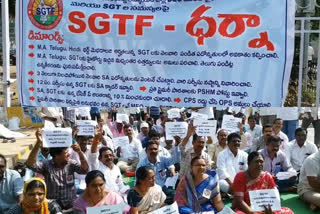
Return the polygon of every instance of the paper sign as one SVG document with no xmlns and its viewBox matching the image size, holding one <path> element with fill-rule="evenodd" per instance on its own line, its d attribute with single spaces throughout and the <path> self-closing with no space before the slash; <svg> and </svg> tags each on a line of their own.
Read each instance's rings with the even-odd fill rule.
<svg viewBox="0 0 320 214">
<path fill-rule="evenodd" d="M 172 108 L 174 109 L 171 109 L 167 111 L 168 117 L 170 119 L 179 118 L 182 116 L 180 114 L 181 110 L 177 108 Z"/>
<path fill-rule="evenodd" d="M 280 180 L 286 180 L 292 177 L 297 176 L 297 173 L 294 171 L 290 171 L 286 172 L 280 172 L 276 174 L 277 179 Z"/>
<path fill-rule="evenodd" d="M 163 207 L 159 209 L 152 212 L 152 214 L 179 214 L 179 211 L 178 206 L 176 202 L 173 203 L 173 204 L 166 206 Z"/>
<path fill-rule="evenodd" d="M 122 203 L 120 204 L 114 205 L 110 205 L 99 207 L 87 207 L 87 214 L 122 214 L 126 207 L 126 204 Z"/>
<path fill-rule="evenodd" d="M 53 122 L 48 120 L 44 120 L 44 128 L 55 128 L 55 126 Z"/>
<path fill-rule="evenodd" d="M 77 108 L 77 114 L 81 117 L 90 117 L 90 108 L 84 107 L 79 107 L 81 108 Z"/>
<path fill-rule="evenodd" d="M 258 212 L 263 211 L 265 210 L 264 206 L 272 205 L 271 206 L 272 211 L 282 210 L 281 209 L 280 196 L 278 190 L 276 189 L 264 189 L 266 190 L 261 190 L 249 191 L 249 195 L 251 204 L 251 207 L 254 212 Z"/>
<path fill-rule="evenodd" d="M 54 147 L 70 147 L 72 143 L 72 129 L 70 128 L 46 128 L 44 129 L 43 130 L 42 136 L 43 140 L 43 147 L 49 148 Z"/>
<path fill-rule="evenodd" d="M 196 120 L 207 120 L 208 119 L 208 115 L 195 112 L 192 112 L 191 115 L 191 119 Z"/>
<path fill-rule="evenodd" d="M 196 126 L 196 134 L 199 136 L 211 136 L 215 135 L 217 126 L 217 121 L 215 120 L 203 120 L 198 122 L 200 123 L 197 125 Z"/>
<path fill-rule="evenodd" d="M 166 140 L 173 140 L 174 138 L 174 136 L 178 136 L 182 138 L 183 138 L 187 135 L 188 125 L 186 122 L 167 122 L 165 126 L 166 134 Z"/>
<path fill-rule="evenodd" d="M 75 122 L 78 127 L 78 131 L 79 130 L 77 134 L 79 136 L 94 136 L 95 127 L 97 126 L 97 122 L 96 121 L 88 120 L 79 120 Z"/>
<path fill-rule="evenodd" d="M 119 147 L 123 147 L 121 148 L 128 146 L 129 142 L 129 140 L 128 136 L 123 136 L 125 137 L 120 137 L 114 138 L 112 139 L 114 146 L 115 150 L 116 149 Z"/>
<path fill-rule="evenodd" d="M 281 107 L 283 108 L 279 108 L 277 112 L 277 118 L 281 118 L 283 120 L 298 120 L 299 116 L 299 111 L 298 107 Z"/>
<path fill-rule="evenodd" d="M 126 114 L 121 114 L 117 113 L 116 116 L 117 123 L 118 121 L 121 122 L 119 121 L 124 122 L 128 124 L 129 124 L 129 116 Z"/>
<path fill-rule="evenodd" d="M 173 177 L 169 177 L 166 179 L 165 186 L 170 187 L 175 187 L 177 181 L 179 177 L 179 175 L 177 172 Z"/>
<path fill-rule="evenodd" d="M 223 117 L 222 126 L 221 128 L 226 130 L 230 133 L 236 132 L 239 131 L 238 124 L 242 122 L 242 119 L 240 118 L 236 118 L 231 115 L 224 115 Z"/>
</svg>

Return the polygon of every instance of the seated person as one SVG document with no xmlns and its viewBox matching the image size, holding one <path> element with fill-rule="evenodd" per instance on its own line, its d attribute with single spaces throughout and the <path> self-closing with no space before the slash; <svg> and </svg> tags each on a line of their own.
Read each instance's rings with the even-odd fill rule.
<svg viewBox="0 0 320 214">
<path fill-rule="evenodd" d="M 223 151 L 219 153 L 217 160 L 217 170 L 219 177 L 219 181 L 220 187 L 222 192 L 227 193 L 233 194 L 233 181 L 236 174 L 241 171 L 245 171 L 247 168 L 247 153 L 241 150 L 240 151 L 241 137 L 238 133 L 232 133 L 228 135 L 227 142 L 228 147 Z"/>
<path fill-rule="evenodd" d="M 304 162 L 301 168 L 300 173 L 298 188 L 298 193 L 301 199 L 306 202 L 311 204 L 310 205 L 310 209 L 313 211 L 318 208 L 320 208 L 320 163 L 320 151 L 317 152 L 309 156 Z"/>
<path fill-rule="evenodd" d="M 234 181 L 234 198 L 232 204 L 232 208 L 238 212 L 236 213 L 242 214 L 246 213 L 247 214 L 254 214 L 250 206 L 251 205 L 249 195 L 249 191 L 267 189 L 272 189 L 277 188 L 272 177 L 268 172 L 263 172 L 264 161 L 263 156 L 257 152 L 251 152 L 248 157 L 248 170 L 240 172 L 235 176 Z M 289 208 L 284 207 L 279 211 L 272 212 L 270 207 L 266 208 L 265 213 L 284 214 L 294 214 Z"/>
<path fill-rule="evenodd" d="M 119 159 L 119 163 L 118 161 L 117 165 L 123 173 L 127 171 L 135 171 L 137 165 L 139 161 L 139 155 L 142 150 L 142 146 L 140 140 L 139 140 L 133 136 L 133 130 L 131 126 L 131 125 L 126 124 L 124 127 L 124 132 L 125 136 L 128 136 L 129 140 L 129 145 L 123 148 L 120 147 L 116 148 L 117 152 L 117 156 Z"/>
<path fill-rule="evenodd" d="M 75 161 L 70 159 L 69 148 L 63 147 L 54 148 L 50 148 L 49 152 L 52 157 L 52 160 L 42 161 L 36 161 L 36 157 L 40 148 L 42 144 L 41 132 L 39 128 L 36 133 L 37 141 L 28 158 L 26 162 L 27 166 L 35 172 L 40 173 L 44 176 L 44 181 L 48 184 L 47 194 L 48 192 L 48 199 L 56 199 L 59 204 L 63 210 L 69 210 L 72 206 L 73 201 L 76 199 L 76 192 L 75 181 L 74 176 L 75 172 L 79 174 L 86 174 L 88 171 L 88 164 L 83 153 L 80 148 L 79 144 L 73 144 L 72 147 L 73 150 L 78 153 L 80 160 L 81 164 L 79 164 Z"/>
<path fill-rule="evenodd" d="M 172 163 L 172 159 L 167 157 L 162 157 L 158 155 L 159 151 L 158 152 L 159 146 L 155 142 L 149 141 L 147 145 L 146 146 L 147 157 L 141 160 L 138 165 L 137 168 L 144 166 L 149 166 L 153 169 L 155 174 L 156 184 L 157 184 L 162 187 L 163 192 L 165 193 L 167 197 L 166 204 L 170 204 L 173 203 L 174 191 L 174 190 L 168 188 L 164 185 L 166 181 L 166 179 L 170 176 L 174 176 L 175 174 L 175 168 L 173 164 Z"/>
<path fill-rule="evenodd" d="M 272 125 L 267 124 L 263 127 L 262 131 L 263 135 L 259 137 L 254 139 L 251 146 L 251 152 L 254 151 L 258 151 L 265 148 L 265 144 L 266 144 L 268 138 L 273 135 L 272 126 Z"/>
<path fill-rule="evenodd" d="M 179 146 L 180 141 L 181 143 L 181 138 L 179 137 L 175 137 L 175 140 L 165 140 L 165 142 L 166 146 L 164 148 L 169 151 L 170 154 L 172 159 L 172 163 L 174 164 L 176 172 L 177 171 L 181 170 L 180 169 L 181 154 Z"/>
<path fill-rule="evenodd" d="M 206 212 L 212 211 L 215 213 L 221 211 L 224 207 L 220 194 L 219 190 L 218 175 L 213 171 L 206 173 L 206 164 L 205 160 L 200 157 L 194 157 L 191 162 L 191 171 L 186 175 L 182 177 L 178 185 L 175 196 L 175 200 L 179 207 L 179 213 L 184 214 Z"/>
<path fill-rule="evenodd" d="M 149 125 L 148 123 L 144 122 L 143 121 L 140 125 L 140 132 L 137 137 L 138 137 L 138 138 L 141 142 L 142 143 L 142 147 L 145 148 L 145 146 L 148 140 L 148 135 L 150 130 Z"/>
<path fill-rule="evenodd" d="M 18 172 L 14 170 L 8 169 L 7 168 L 7 163 L 6 159 L 4 155 L 0 154 L 0 214 L 3 214 L 7 212 L 11 207 L 16 205 L 17 204 L 21 203 L 22 199 L 23 185 L 23 180 Z"/>
<path fill-rule="evenodd" d="M 300 170 L 305 159 L 310 155 L 317 152 L 318 150 L 317 146 L 314 143 L 307 141 L 307 130 L 302 128 L 297 128 L 295 132 L 295 140 L 294 140 L 290 142 L 287 150 L 286 153 L 288 159 L 291 163 L 294 169 L 298 172 L 300 172 Z"/>
<path fill-rule="evenodd" d="M 91 151 L 88 158 L 92 170 L 97 170 L 101 171 L 104 175 L 105 181 L 105 185 L 108 190 L 113 191 L 119 193 L 124 197 L 129 189 L 129 186 L 125 185 L 124 185 L 119 167 L 118 166 L 114 164 L 114 155 L 113 150 L 107 147 L 101 147 L 98 154 L 98 145 L 102 136 L 102 133 L 98 131 L 95 136 L 92 144 Z"/>
<path fill-rule="evenodd" d="M 282 142 L 280 148 L 281 152 L 282 150 L 284 153 L 287 148 L 289 141 L 289 140 L 286 134 L 281 131 L 283 127 L 283 120 L 280 118 L 276 118 L 273 123 L 273 135 L 280 137 L 282 140 Z"/>
<path fill-rule="evenodd" d="M 46 195 L 47 191 L 45 182 L 42 179 L 38 178 L 31 178 L 30 180 L 26 181 L 25 185 L 24 183 L 23 198 L 22 203 L 11 208 L 7 214 L 20 214 L 31 213 L 58 214 L 62 214 L 62 211 L 59 205 L 56 201 L 52 200 L 48 200 L 46 199 Z"/>
<path fill-rule="evenodd" d="M 163 206 L 166 199 L 166 196 L 159 185 L 156 184 L 155 180 L 156 180 L 154 171 L 151 167 L 147 166 L 143 166 L 138 168 L 136 172 L 136 184 L 129 192 L 127 198 L 128 203 L 131 207 L 130 212 L 132 214 L 147 214 L 160 208 Z"/>
<path fill-rule="evenodd" d="M 211 159 L 207 153 L 205 151 L 205 138 L 196 134 L 195 133 L 195 128 L 191 122 L 188 127 L 187 135 L 183 140 L 181 144 L 179 145 L 181 153 L 181 158 L 179 175 L 180 177 L 187 174 L 191 169 L 190 163 L 193 158 L 197 156 L 199 156 L 205 160 L 207 169 L 211 169 L 213 164 Z M 191 136 L 192 136 L 192 147 L 188 149 L 186 147 Z"/>
<path fill-rule="evenodd" d="M 86 186 L 85 192 L 76 200 L 74 201 L 73 206 L 73 213 L 76 214 L 87 214 L 86 209 L 89 207 L 98 207 L 110 205 L 114 205 L 119 204 L 124 202 L 123 198 L 117 193 L 110 191 L 105 188 L 105 180 L 106 182 L 104 175 L 101 171 L 97 170 L 93 170 L 88 173 L 85 178 Z M 128 208 L 122 213 L 126 213 L 128 212 L 130 208 Z"/>
<path fill-rule="evenodd" d="M 208 152 L 209 155 L 215 164 L 216 166 L 218 154 L 222 151 L 227 148 L 227 141 L 228 131 L 224 129 L 220 129 L 219 131 L 218 129 L 217 136 L 218 142 L 212 146 L 212 147 Z"/>
<path fill-rule="evenodd" d="M 265 149 L 259 151 L 263 157 L 264 159 L 264 171 L 268 172 L 276 179 L 276 183 L 280 192 L 296 192 L 296 186 L 295 188 L 296 180 L 297 176 L 292 176 L 291 178 L 284 180 L 277 180 L 276 177 L 277 173 L 282 172 L 296 172 L 291 165 L 286 156 L 280 149 L 281 141 L 282 141 L 280 137 L 276 136 L 271 136 L 270 138 L 269 136 Z"/>
</svg>

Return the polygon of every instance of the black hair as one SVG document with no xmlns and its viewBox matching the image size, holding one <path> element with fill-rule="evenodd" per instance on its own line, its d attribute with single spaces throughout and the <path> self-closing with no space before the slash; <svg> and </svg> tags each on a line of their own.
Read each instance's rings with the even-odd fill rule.
<svg viewBox="0 0 320 214">
<path fill-rule="evenodd" d="M 263 126 L 262 131 L 263 133 L 265 129 L 268 128 L 272 128 L 272 125 L 271 124 L 267 124 Z"/>
<path fill-rule="evenodd" d="M 152 168 L 149 166 L 141 166 L 143 167 L 139 167 L 136 172 L 136 184 L 140 184 L 140 181 L 145 179 L 148 174 L 148 172 L 152 170 L 153 171 L 154 171 L 153 168 Z"/>
<path fill-rule="evenodd" d="M 0 154 L 0 159 L 1 157 L 4 161 L 6 167 L 7 165 L 7 161 L 4 155 L 2 154 Z"/>
<path fill-rule="evenodd" d="M 259 152 L 255 151 L 251 152 L 248 156 L 247 160 L 248 162 L 248 166 L 252 161 L 253 159 L 259 156 L 261 156 L 263 159 L 263 157 Z"/>
<path fill-rule="evenodd" d="M 148 147 L 154 144 L 158 146 L 160 146 L 158 144 L 153 141 L 149 140 L 146 144 L 146 152 L 148 148 Z"/>
<path fill-rule="evenodd" d="M 97 158 L 101 159 L 103 152 L 107 151 L 111 151 L 113 155 L 113 152 L 111 148 L 107 147 L 101 147 L 99 150 L 99 157 Z"/>
<path fill-rule="evenodd" d="M 32 181 L 28 184 L 26 188 L 26 192 L 27 192 L 35 188 L 40 188 L 44 190 L 45 190 L 45 187 L 43 183 L 37 180 L 34 180 Z"/>
<path fill-rule="evenodd" d="M 199 136 L 195 133 L 194 135 L 193 133 L 193 139 L 192 137 L 193 142 L 196 141 Z"/>
<path fill-rule="evenodd" d="M 256 120 L 255 116 L 254 115 L 250 115 L 247 120 L 249 121 L 250 120 Z"/>
<path fill-rule="evenodd" d="M 131 124 L 126 123 L 124 126 L 124 129 L 132 128 Z"/>
<path fill-rule="evenodd" d="M 284 121 L 280 118 L 276 118 L 273 122 L 273 124 L 276 124 L 277 121 Z"/>
<path fill-rule="evenodd" d="M 191 161 L 191 165 L 192 167 L 195 161 L 196 163 L 196 161 L 204 158 L 201 158 L 203 157 L 198 156 L 194 157 Z"/>
<path fill-rule="evenodd" d="M 295 130 L 295 134 L 296 136 L 298 132 L 302 132 L 302 131 L 306 132 L 307 135 L 308 131 L 307 133 L 307 129 L 301 128 L 302 127 L 298 128 Z"/>
<path fill-rule="evenodd" d="M 230 143 L 233 138 L 237 138 L 241 140 L 241 138 L 240 134 L 234 132 L 234 133 L 229 134 L 227 138 L 227 142 Z"/>
<path fill-rule="evenodd" d="M 234 117 L 241 118 L 243 118 L 245 116 L 242 112 L 238 112 L 238 113 L 234 115 Z"/>
<path fill-rule="evenodd" d="M 89 172 L 88 172 L 85 178 L 85 180 L 86 186 L 90 186 L 89 185 L 94 179 L 98 177 L 102 178 L 105 183 L 105 178 L 103 173 L 101 171 L 97 170 L 93 170 Z"/>
<path fill-rule="evenodd" d="M 271 144 L 269 143 L 277 142 L 281 143 L 282 139 L 280 137 L 276 136 L 270 136 L 268 139 L 266 144 Z"/>
<path fill-rule="evenodd" d="M 148 137 L 150 139 L 152 139 L 152 137 L 157 137 L 161 138 L 161 134 L 157 131 L 153 129 L 152 128 L 149 132 Z"/>
<path fill-rule="evenodd" d="M 60 154 L 65 150 L 69 148 L 67 147 L 54 147 L 49 149 L 49 154 L 53 157 L 51 158 L 55 158 L 55 156 Z"/>
</svg>

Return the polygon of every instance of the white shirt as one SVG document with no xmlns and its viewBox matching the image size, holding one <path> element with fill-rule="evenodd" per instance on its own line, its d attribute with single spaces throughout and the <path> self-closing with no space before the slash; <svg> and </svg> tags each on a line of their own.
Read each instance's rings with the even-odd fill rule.
<svg viewBox="0 0 320 214">
<path fill-rule="evenodd" d="M 260 137 L 262 134 L 262 128 L 261 126 L 256 124 L 254 128 L 253 129 L 253 130 L 249 128 L 251 127 L 247 124 L 245 125 L 244 126 L 246 130 L 246 133 L 249 133 L 251 135 L 252 139 L 254 139 Z"/>
<path fill-rule="evenodd" d="M 298 193 L 300 196 L 304 194 L 305 192 L 310 191 L 315 191 L 310 185 L 307 177 L 320 177 L 320 151 L 318 151 L 318 152 L 311 155 L 305 160 L 301 168 L 300 172 L 298 188 Z"/>
<path fill-rule="evenodd" d="M 285 152 L 285 150 L 286 152 L 288 148 L 287 148 L 289 144 L 289 140 L 286 134 L 281 131 L 276 135 L 276 136 L 280 137 L 282 140 L 281 146 L 280 147 L 281 151 Z"/>
<path fill-rule="evenodd" d="M 296 140 L 292 140 L 294 141 L 289 142 L 288 148 L 286 152 L 287 157 L 293 167 L 296 171 L 300 171 L 301 168 L 305 159 L 310 155 L 317 152 L 318 150 L 316 145 L 315 144 L 308 141 L 307 140 L 301 148 L 297 143 Z"/>
<path fill-rule="evenodd" d="M 245 152 L 239 149 L 236 158 L 233 154 L 229 148 L 227 148 L 219 153 L 218 155 L 217 162 L 217 168 L 218 174 L 220 179 L 225 179 L 229 178 L 232 182 L 237 173 L 241 171 L 244 171 L 248 168 L 247 161 L 248 154 Z"/>
<path fill-rule="evenodd" d="M 78 164 L 81 164 L 80 158 L 78 153 L 73 150 L 74 149 L 69 149 L 70 157 L 70 159 L 77 161 Z M 84 152 L 84 156 L 88 164 L 89 168 L 88 170 L 91 171 L 90 167 L 90 163 L 88 162 L 88 158 L 91 151 L 91 146 L 87 146 L 87 149 L 85 153 Z M 75 173 L 75 178 L 81 180 L 85 180 L 86 175 L 81 175 L 77 173 Z"/>
<path fill-rule="evenodd" d="M 123 194 L 130 188 L 128 185 L 124 185 L 119 167 L 117 165 L 113 165 L 113 168 L 111 169 L 98 160 L 99 153 L 89 153 L 89 161 L 91 164 L 91 169 L 93 170 L 97 170 L 101 171 L 104 175 L 106 181 L 105 184 L 106 189 L 109 190 L 117 192 Z"/>
<path fill-rule="evenodd" d="M 130 142 L 126 147 L 122 147 L 121 150 L 121 155 L 119 159 L 124 161 L 133 160 L 139 158 L 139 154 L 143 151 L 141 141 L 136 138 L 132 138 L 131 144 Z"/>
<path fill-rule="evenodd" d="M 161 157 L 169 157 L 170 159 L 171 155 L 170 152 L 162 146 L 160 145 L 159 145 L 158 150 L 158 156 Z M 146 158 L 147 158 L 146 150 L 144 148 L 139 155 L 139 157 L 140 161 L 139 162 L 142 160 Z"/>
</svg>

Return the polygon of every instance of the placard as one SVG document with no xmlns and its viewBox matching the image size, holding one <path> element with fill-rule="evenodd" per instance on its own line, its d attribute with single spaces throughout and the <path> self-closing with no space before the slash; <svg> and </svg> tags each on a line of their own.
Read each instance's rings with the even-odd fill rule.
<svg viewBox="0 0 320 214">
<path fill-rule="evenodd" d="M 188 127 L 188 123 L 184 122 L 166 122 L 165 128 L 166 132 L 166 140 L 173 140 L 175 136 L 179 136 L 179 137 L 183 138 L 187 135 Z"/>
<path fill-rule="evenodd" d="M 98 207 L 87 207 L 87 214 L 122 214 L 125 209 L 127 205 L 123 203 L 115 205 L 110 205 Z"/>
<path fill-rule="evenodd" d="M 282 108 L 278 108 L 277 114 L 277 118 L 281 118 L 283 120 L 298 120 L 299 118 L 299 108 L 297 107 L 280 107 Z"/>
<path fill-rule="evenodd" d="M 173 204 L 165 206 L 159 209 L 152 212 L 152 214 L 179 214 L 179 211 L 178 206 L 176 202 L 173 203 Z"/>
<path fill-rule="evenodd" d="M 94 136 L 95 128 L 97 126 L 97 122 L 92 120 L 78 120 L 77 119 L 76 124 L 78 128 L 78 132 L 77 135 L 80 136 Z"/>
<path fill-rule="evenodd" d="M 128 136 L 124 136 L 122 137 L 113 138 L 112 140 L 114 145 L 115 150 L 116 149 L 119 147 L 123 148 L 129 145 L 129 140 Z"/>
<path fill-rule="evenodd" d="M 129 124 L 129 116 L 126 114 L 121 114 L 117 113 L 116 116 L 117 123 L 118 122 L 124 122 L 128 124 Z"/>
<path fill-rule="evenodd" d="M 170 119 L 180 118 L 181 116 L 180 114 L 181 110 L 177 108 L 172 108 L 174 109 L 171 109 L 167 111 L 168 117 Z"/>
<path fill-rule="evenodd" d="M 207 120 L 208 119 L 208 115 L 207 114 L 203 114 L 199 113 L 193 111 L 192 113 L 191 111 L 191 119 L 196 120 Z"/>
<path fill-rule="evenodd" d="M 221 128 L 226 130 L 230 133 L 237 132 L 239 131 L 239 128 L 238 127 L 240 122 L 241 124 L 242 120 L 241 118 L 236 118 L 231 115 L 223 115 L 222 126 Z"/>
<path fill-rule="evenodd" d="M 254 212 L 260 212 L 265 210 L 264 206 L 272 205 L 271 206 L 272 211 L 276 211 L 281 210 L 280 196 L 278 190 L 276 189 L 265 189 L 263 190 L 259 190 L 249 191 L 249 195 L 250 199 L 251 207 Z"/>
<path fill-rule="evenodd" d="M 197 125 L 196 126 L 196 133 L 198 136 L 202 136 L 204 137 L 208 136 L 212 136 L 216 134 L 217 125 L 217 121 L 215 120 L 203 120 L 198 122 L 200 123 Z"/>
<path fill-rule="evenodd" d="M 70 128 L 44 128 L 42 134 L 43 143 L 43 147 L 47 148 L 56 147 L 70 147 L 72 144 L 72 129 Z"/>
</svg>

